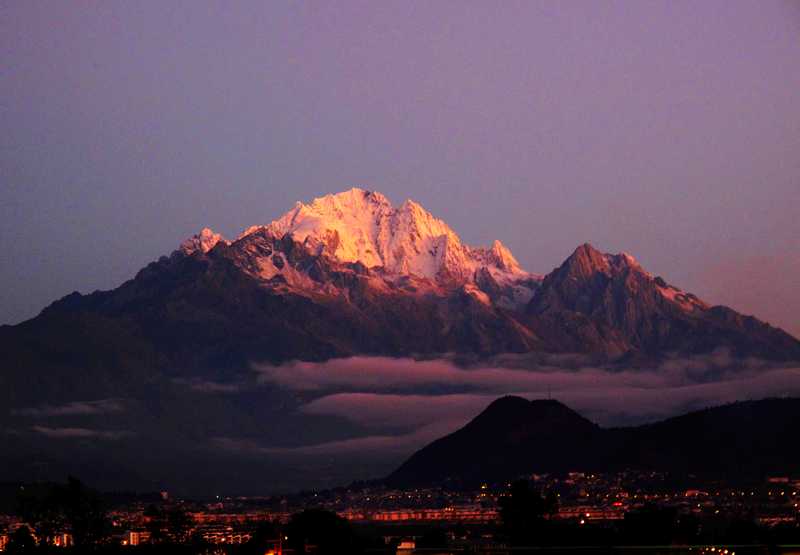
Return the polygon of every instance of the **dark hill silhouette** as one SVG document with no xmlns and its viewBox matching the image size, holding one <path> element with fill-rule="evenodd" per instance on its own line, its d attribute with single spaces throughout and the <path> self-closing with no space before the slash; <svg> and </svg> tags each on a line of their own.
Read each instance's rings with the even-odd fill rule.
<svg viewBox="0 0 800 555">
<path fill-rule="evenodd" d="M 478 482 L 488 476 L 511 476 L 526 472 L 534 459 L 542 470 L 557 470 L 582 457 L 584 449 L 594 443 L 600 428 L 557 401 L 528 401 L 519 397 L 509 396 L 495 401 L 465 427 L 432 443 L 417 453 L 392 476 L 391 481 L 412 484 L 417 481 L 428 482 L 452 479 Z M 573 439 L 569 443 L 561 440 L 568 437 Z M 552 445 L 559 445 L 559 449 L 551 449 Z"/>
<path fill-rule="evenodd" d="M 498 399 L 463 428 L 430 444 L 417 452 L 386 479 L 390 486 L 407 487 L 431 484 L 473 485 L 479 482 L 503 480 L 534 472 L 607 471 L 627 469 L 659 470 L 679 476 L 694 475 L 734 482 L 761 478 L 769 474 L 796 472 L 800 463 L 800 444 L 796 436 L 796 422 L 800 421 L 800 399 L 772 399 L 742 402 L 698 411 L 652 424 L 635 427 L 604 429 L 592 423 L 560 402 L 553 400 L 528 401 L 519 397 L 510 396 Z"/>
</svg>

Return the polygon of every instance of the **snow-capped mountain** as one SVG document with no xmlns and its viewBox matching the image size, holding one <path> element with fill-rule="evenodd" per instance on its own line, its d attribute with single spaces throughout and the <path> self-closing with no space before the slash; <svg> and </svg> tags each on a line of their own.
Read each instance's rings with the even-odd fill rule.
<svg viewBox="0 0 800 555">
<path fill-rule="evenodd" d="M 29 367 L 43 367 L 36 361 L 52 351 L 50 362 L 68 375 L 74 364 L 101 384 L 107 368 L 155 364 L 164 373 L 186 372 L 194 376 L 249 373 L 253 361 L 317 360 L 355 355 L 428 356 L 443 353 L 486 356 L 504 353 L 554 352 L 585 353 L 602 358 L 652 359 L 671 353 L 706 353 L 725 348 L 734 356 L 784 360 L 800 360 L 800 342 L 781 330 L 722 306 L 713 306 L 647 272 L 630 254 L 604 254 L 588 244 L 579 246 L 560 266 L 543 277 L 523 270 L 510 251 L 497 240 L 489 247 L 466 246 L 449 226 L 410 200 L 395 207 L 380 193 L 354 189 L 296 206 L 270 223 L 253 226 L 230 242 L 207 228 L 182 243 L 174 253 L 151 264 L 115 290 L 82 295 L 75 293 L 55 302 L 32 321 L 0 329 L 0 347 L 27 380 Z M 63 358 L 64 344 L 75 353 Z"/>
<path fill-rule="evenodd" d="M 0 469 L 47 466 L 14 462 L 20 452 L 30 461 L 47 451 L 66 465 L 90 455 L 75 438 L 91 437 L 115 445 L 93 468 L 147 468 L 158 477 L 175 460 L 173 480 L 184 480 L 188 467 L 197 472 L 192 480 L 209 488 L 220 472 L 203 473 L 208 461 L 219 456 L 216 440 L 231 438 L 292 446 L 300 435 L 306 443 L 349 439 L 354 423 L 298 410 L 305 396 L 259 380 L 259 367 L 282 364 L 303 371 L 296 362 L 358 356 L 447 358 L 460 362 L 500 360 L 523 366 L 559 359 L 650 369 L 698 353 L 713 359 L 719 353 L 755 373 L 766 358 L 781 363 L 800 360 L 800 342 L 779 329 L 725 307 L 713 306 L 649 273 L 630 254 L 606 254 L 587 244 L 579 246 L 561 265 L 542 278 L 523 269 L 499 241 L 488 247 L 466 246 L 449 226 L 409 200 L 394 208 L 382 195 L 356 189 L 297 206 L 272 222 L 250 228 L 231 241 L 206 228 L 184 242 L 169 256 L 160 257 L 115 290 L 65 296 L 42 311 L 37 317 L 14 326 L 0 326 L 0 412 L 0 424 L 11 447 L 0 451 Z M 112 407 L 89 424 L 87 414 L 65 415 L 57 431 L 47 422 L 48 407 L 84 405 Z M 264 466 L 244 453 L 241 458 L 225 459 L 226 475 L 263 479 Z"/>
<path fill-rule="evenodd" d="M 328 328 L 316 339 L 336 353 L 382 352 L 397 353 L 463 351 L 487 354 L 508 351 L 549 351 L 588 352 L 611 357 L 630 355 L 649 357 L 668 352 L 708 352 L 720 347 L 769 359 L 800 356 L 798 341 L 773 327 L 723 307 L 715 307 L 647 272 L 630 253 L 604 254 L 588 244 L 581 245 L 563 264 L 545 277 L 523 270 L 510 251 L 497 240 L 489 247 L 467 246 L 449 226 L 409 199 L 395 208 L 384 195 L 356 188 L 297 205 L 270 223 L 249 227 L 232 242 L 207 229 L 184 242 L 175 255 L 204 263 L 209 273 L 228 264 L 260 291 L 289 304 L 305 298 L 319 310 L 336 310 L 332 320 L 347 319 L 345 329 L 358 328 L 356 344 Z M 303 359 L 304 353 L 292 353 L 292 357 Z M 276 315 L 270 323 L 281 323 Z"/>
<path fill-rule="evenodd" d="M 271 223 L 249 227 L 233 242 L 207 228 L 182 243 L 178 251 L 186 256 L 206 255 L 219 244 L 245 273 L 278 291 L 306 295 L 347 295 L 347 291 L 320 276 L 321 264 L 340 273 L 359 274 L 376 289 L 405 288 L 406 292 L 445 293 L 458 289 L 485 304 L 512 310 L 523 310 L 541 286 L 544 277 L 523 270 L 509 249 L 496 239 L 490 247 L 475 247 L 464 244 L 450 226 L 410 199 L 395 208 L 382 193 L 355 188 L 318 198 L 307 204 L 301 202 Z M 711 307 L 698 298 L 645 271 L 631 254 L 602 254 L 588 244 L 578 248 L 566 265 L 549 277 L 548 285 L 558 276 L 566 280 L 564 288 L 576 288 L 588 278 L 626 275 L 629 283 L 637 281 L 659 302 L 688 313 L 706 311 Z M 543 291 L 528 312 L 541 312 L 553 302 L 551 293 Z M 578 301 L 591 303 L 595 296 L 580 293 Z"/>
<path fill-rule="evenodd" d="M 322 261 L 343 273 L 357 268 L 373 277 L 377 287 L 383 282 L 392 286 L 411 282 L 421 291 L 461 289 L 486 303 L 494 302 L 508 308 L 520 307 L 529 301 L 542 278 L 524 271 L 508 249 L 498 240 L 487 248 L 467 246 L 445 222 L 435 217 L 414 201 L 407 200 L 396 208 L 380 193 L 354 188 L 347 191 L 318 198 L 309 204 L 300 203 L 271 223 L 249 227 L 235 241 L 229 242 L 207 228 L 185 241 L 178 250 L 187 255 L 206 254 L 219 243 L 230 248 L 231 254 L 249 275 L 264 282 L 281 286 L 276 288 L 302 294 L 340 294 L 340 289 L 313 277 L 315 263 Z"/>
<path fill-rule="evenodd" d="M 440 280 L 454 280 L 463 282 L 473 280 L 477 269 L 486 268 L 511 279 L 531 277 L 522 271 L 510 251 L 497 241 L 489 248 L 475 248 L 463 244 L 457 234 L 443 221 L 435 217 L 414 201 L 408 199 L 395 209 L 383 194 L 355 188 L 345 192 L 316 199 L 309 205 L 298 203 L 295 208 L 264 228 L 250 228 L 244 235 L 263 229 L 277 237 L 290 237 L 318 254 L 326 254 L 343 263 L 359 263 L 370 269 L 381 268 L 388 274 L 409 275 Z"/>
<path fill-rule="evenodd" d="M 203 228 L 200 233 L 196 234 L 182 242 L 179 248 L 181 252 L 187 255 L 191 255 L 197 253 L 205 254 L 221 242 L 229 244 L 220 234 L 214 232 L 208 228 Z"/>
</svg>

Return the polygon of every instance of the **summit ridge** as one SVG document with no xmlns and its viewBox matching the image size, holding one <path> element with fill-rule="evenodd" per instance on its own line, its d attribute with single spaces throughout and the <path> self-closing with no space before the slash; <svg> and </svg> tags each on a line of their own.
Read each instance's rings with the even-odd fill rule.
<svg viewBox="0 0 800 555">
<path fill-rule="evenodd" d="M 477 270 L 485 267 L 506 277 L 532 277 L 523 271 L 509 250 L 497 240 L 489 247 L 472 247 L 463 243 L 458 235 L 442 220 L 434 216 L 415 201 L 407 200 L 395 208 L 382 193 L 353 188 L 346 191 L 317 198 L 308 204 L 299 202 L 290 210 L 269 224 L 250 227 L 239 238 L 244 238 L 259 231 L 280 239 L 287 238 L 343 263 L 359 263 L 368 268 L 380 268 L 389 274 L 410 275 L 431 279 L 450 278 L 459 281 L 470 281 Z"/>
</svg>

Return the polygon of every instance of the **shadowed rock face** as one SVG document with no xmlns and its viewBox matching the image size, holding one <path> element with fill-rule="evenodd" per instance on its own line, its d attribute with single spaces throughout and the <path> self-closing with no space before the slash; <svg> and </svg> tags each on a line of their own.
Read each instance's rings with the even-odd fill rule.
<svg viewBox="0 0 800 555">
<path fill-rule="evenodd" d="M 103 372 L 88 384 L 109 384 L 154 372 L 173 376 L 236 375 L 255 361 L 319 360 L 359 354 L 405 356 L 451 353 L 485 356 L 507 352 L 578 352 L 610 357 L 655 357 L 665 353 L 694 354 L 725 347 L 735 355 L 778 360 L 800 359 L 800 343 L 783 331 L 723 307 L 711 307 L 653 277 L 626 255 L 605 255 L 585 244 L 541 282 L 524 281 L 538 288 L 527 305 L 511 306 L 502 290 L 518 286 L 498 283 L 483 267 L 472 282 L 455 284 L 412 275 L 395 275 L 357 263 L 342 263 L 290 240 L 256 232 L 230 244 L 219 242 L 209 252 L 175 253 L 147 266 L 133 279 L 114 290 L 83 295 L 75 293 L 51 305 L 37 317 L 19 325 L 0 328 L 5 380 L 34 380 L 47 392 L 55 376 Z"/>
<path fill-rule="evenodd" d="M 562 265 L 547 276 L 526 309 L 526 323 L 548 347 L 556 350 L 580 352 L 598 352 L 613 356 L 628 354 L 655 356 L 663 352 L 701 353 L 724 347 L 739 356 L 755 356 L 768 359 L 795 360 L 800 354 L 797 339 L 750 316 L 743 316 L 726 307 L 710 307 L 696 297 L 667 284 L 662 278 L 650 275 L 629 254 L 611 255 L 601 253 L 586 243 L 579 247 Z"/>
<path fill-rule="evenodd" d="M 557 401 L 545 400 L 528 401 L 518 397 L 504 397 L 496 401 L 463 428 L 430 444 L 417 452 L 385 480 L 392 487 L 409 487 L 434 484 L 473 486 L 481 482 L 506 480 L 533 473 L 597 472 L 630 469 L 653 470 L 671 473 L 675 479 L 684 479 L 690 474 L 709 479 L 724 479 L 731 483 L 762 479 L 769 474 L 792 472 L 800 461 L 800 447 L 787 423 L 800 418 L 800 399 L 773 399 L 738 403 L 695 412 L 653 424 L 631 428 L 603 429 L 593 424 Z"/>
</svg>

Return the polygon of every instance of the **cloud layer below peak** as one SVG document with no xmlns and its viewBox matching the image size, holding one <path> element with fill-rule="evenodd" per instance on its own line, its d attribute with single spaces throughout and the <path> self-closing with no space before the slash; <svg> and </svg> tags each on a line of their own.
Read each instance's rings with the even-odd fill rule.
<svg viewBox="0 0 800 555">
<path fill-rule="evenodd" d="M 278 366 L 260 365 L 255 367 L 259 381 L 292 391 L 309 399 L 298 410 L 304 414 L 338 416 L 374 432 L 368 436 L 298 448 L 296 452 L 337 453 L 355 450 L 399 450 L 409 454 L 431 440 L 453 431 L 467 422 L 499 396 L 512 393 L 529 399 L 550 397 L 559 400 L 603 426 L 632 425 L 661 419 L 694 410 L 741 400 L 800 395 L 800 368 L 791 366 L 776 367 L 755 359 L 733 359 L 726 351 L 712 354 L 688 358 L 670 358 L 650 368 L 634 369 L 616 366 L 591 366 L 578 358 L 553 359 L 544 364 L 512 359 L 497 364 L 463 368 L 448 359 L 420 360 L 379 357 L 356 357 L 319 363 L 297 362 Z"/>
</svg>

